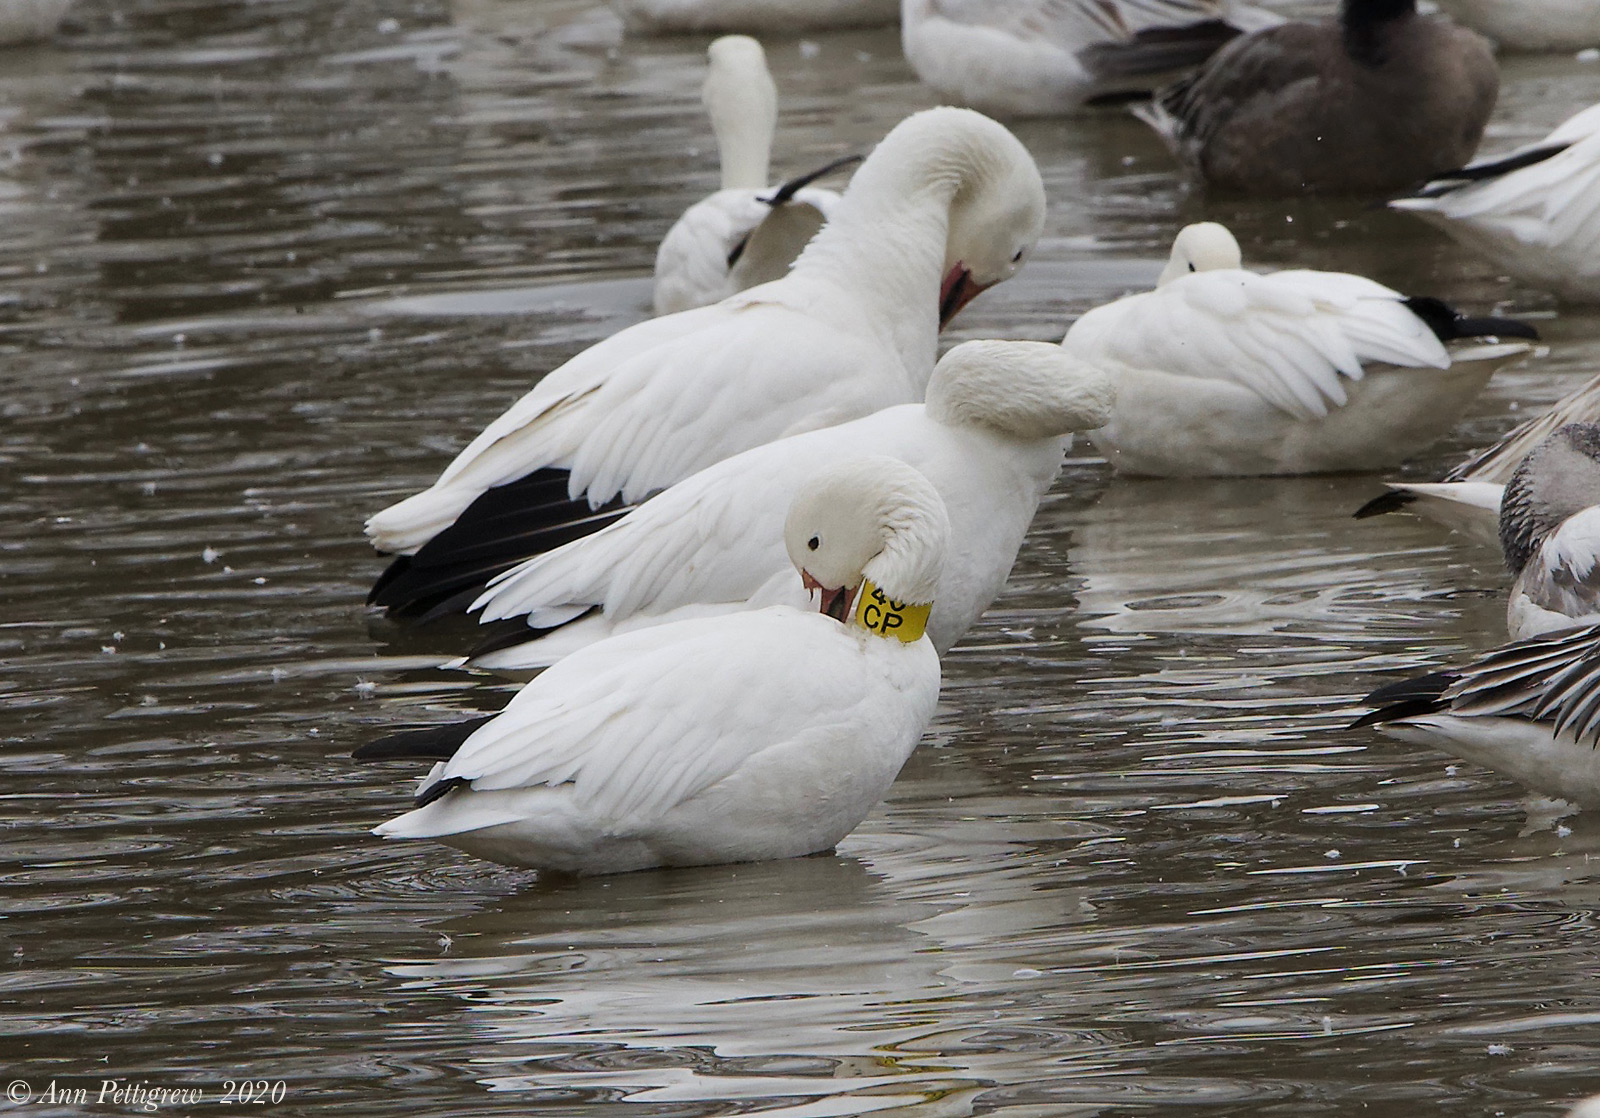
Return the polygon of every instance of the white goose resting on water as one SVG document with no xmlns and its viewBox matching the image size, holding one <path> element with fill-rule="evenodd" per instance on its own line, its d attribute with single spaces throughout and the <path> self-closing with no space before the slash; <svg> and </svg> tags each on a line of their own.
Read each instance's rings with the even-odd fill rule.
<svg viewBox="0 0 1600 1118">
<path fill-rule="evenodd" d="M 1560 51 L 1600 45 L 1600 0 L 1437 0 L 1440 7 L 1461 23 L 1487 36 L 1506 49 L 1522 51 Z"/>
<path fill-rule="evenodd" d="M 527 624 L 493 635 L 470 662 L 473 666 L 510 671 L 541 667 L 603 637 L 680 618 L 804 602 L 782 545 L 782 519 L 792 497 L 826 464 L 866 453 L 886 454 L 914 466 L 938 491 L 951 519 L 952 535 L 927 632 L 941 655 L 961 637 L 1002 588 L 1040 500 L 1061 468 L 1065 433 L 1096 427 L 1108 418 L 1112 393 L 1108 378 L 1047 343 L 976 341 L 956 346 L 937 364 L 924 404 L 906 404 L 842 425 L 780 439 L 724 460 L 665 490 L 596 534 L 538 556 L 498 578 L 476 604 L 485 622 L 521 617 Z"/>
<path fill-rule="evenodd" d="M 749 287 L 780 278 L 826 220 L 839 195 L 807 184 L 857 157 L 835 162 L 780 186 L 768 185 L 771 146 L 777 119 L 777 93 L 760 44 L 750 37 L 734 35 L 717 38 L 708 48 L 709 68 L 702 95 L 717 138 L 721 175 L 720 190 L 687 209 L 660 244 L 655 263 L 654 311 L 658 316 L 711 304 Z"/>
<path fill-rule="evenodd" d="M 1593 105 L 1570 118 L 1541 141 L 1500 158 L 1482 161 L 1429 183 L 1414 196 L 1392 200 L 1389 206 L 1418 215 L 1526 282 L 1578 302 L 1600 302 L 1600 105 Z"/>
<path fill-rule="evenodd" d="M 1225 227 L 1203 222 L 1181 230 L 1156 288 L 1089 311 L 1072 326 L 1061 343 L 1068 351 L 1112 374 L 1118 393 L 1111 421 L 1089 437 L 1119 471 L 1158 476 L 1270 475 L 1377 469 L 1399 462 L 1449 430 L 1496 369 L 1532 350 L 1526 343 L 1476 344 L 1447 348 L 1446 343 L 1486 336 L 1537 337 L 1532 327 L 1509 319 L 1466 319 L 1438 300 L 1405 296 L 1361 276 L 1304 270 L 1259 274 L 1243 270 L 1238 243 Z"/>
<path fill-rule="evenodd" d="M 1516 426 L 1496 443 L 1466 458 L 1437 482 L 1384 482 L 1390 491 L 1364 504 L 1354 515 L 1360 519 L 1404 509 L 1440 523 L 1479 542 L 1491 545 L 1498 544 L 1501 500 L 1506 483 L 1529 452 L 1554 431 L 1569 423 L 1600 423 L 1600 376 L 1595 377 L 1551 406 L 1549 410 Z"/>
<path fill-rule="evenodd" d="M 1507 567 L 1516 578 L 1506 608 L 1508 630 L 1513 640 L 1600 622 L 1600 425 L 1569 423 L 1544 439 L 1526 456 L 1507 485 L 1499 516 L 1500 537 Z"/>
<path fill-rule="evenodd" d="M 1358 719 L 1352 727 L 1372 725 L 1389 736 L 1430 746 L 1507 775 L 1533 791 L 1589 808 L 1600 806 L 1600 625 L 1563 630 L 1516 642 L 1473 659 L 1464 666 L 1400 681 L 1371 692 L 1363 703 L 1377 708 Z"/>
<path fill-rule="evenodd" d="M 732 296 L 719 304 L 643 322 L 596 344 L 553 371 L 463 450 L 431 487 L 372 516 L 366 532 L 379 551 L 399 553 L 368 599 L 403 619 L 466 607 L 492 576 L 524 559 L 596 530 L 633 503 L 743 449 L 921 399 L 933 369 L 939 329 L 976 293 L 1015 274 L 1042 229 L 1045 201 L 1039 172 L 1021 142 L 997 122 L 969 110 L 942 108 L 917 113 L 896 126 L 859 168 L 829 221 L 783 278 Z"/>
<path fill-rule="evenodd" d="M 940 678 L 938 656 L 922 629 L 937 586 L 949 526 L 938 495 L 922 476 L 899 461 L 878 456 L 835 465 L 796 495 L 784 527 L 784 544 L 804 586 L 820 590 L 821 613 L 783 606 L 663 625 L 614 637 L 578 651 L 525 686 L 498 716 L 398 735 L 355 751 L 359 760 L 434 758 L 437 762 L 418 788 L 416 809 L 376 828 L 386 838 L 432 838 L 493 861 L 575 873 L 612 873 L 656 867 L 785 858 L 828 850 L 853 830 L 886 793 L 934 713 Z"/>
<path fill-rule="evenodd" d="M 1198 65 L 1236 34 L 1282 23 L 1281 18 L 1238 0 L 1013 0 L 1004 4 L 986 0 L 902 0 L 901 31 L 904 54 L 923 82 L 953 101 L 1000 115 L 1048 115 L 1073 112 L 1090 99 L 1112 93 L 1148 90 L 1186 68 Z"/>
</svg>

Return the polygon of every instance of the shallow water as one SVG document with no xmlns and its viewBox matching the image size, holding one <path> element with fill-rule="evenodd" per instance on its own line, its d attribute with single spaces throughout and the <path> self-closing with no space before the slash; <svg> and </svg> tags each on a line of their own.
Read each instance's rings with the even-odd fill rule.
<svg viewBox="0 0 1600 1118">
<path fill-rule="evenodd" d="M 1342 726 L 1377 680 L 1501 640 L 1504 579 L 1496 553 L 1404 516 L 1352 522 L 1372 478 L 1174 483 L 1114 480 L 1095 458 L 1074 458 L 1042 512 L 1005 596 L 948 660 L 941 716 L 884 806 L 831 857 L 560 884 L 365 833 L 407 801 L 395 771 L 354 768 L 347 751 L 392 726 L 500 705 L 510 685 L 437 669 L 464 631 L 400 633 L 366 616 L 361 599 L 380 566 L 359 537 L 363 515 L 433 479 L 450 454 L 548 367 L 644 313 L 654 243 L 679 211 L 714 185 L 709 133 L 696 102 L 704 40 L 623 41 L 611 16 L 587 0 L 79 3 L 59 44 L 0 58 L 0 609 L 5 1073 L 37 1091 L 87 1087 L 90 1102 L 31 1103 L 32 1115 L 94 1113 L 102 1079 L 204 1089 L 212 1113 L 229 1080 L 283 1081 L 282 1113 L 453 1114 L 1091 1115 L 1183 1107 L 1230 1114 L 1547 1114 L 1600 1085 L 1597 828 L 1531 825 L 1518 788 L 1476 767 Z M 1023 275 L 969 307 L 951 336 L 1056 338 L 1081 310 L 1153 280 L 1175 229 L 1202 214 L 1232 223 L 1253 262 L 1357 270 L 1407 290 L 1538 318 L 1550 354 L 1500 377 L 1454 436 L 1412 467 L 1425 475 L 1600 368 L 1600 317 L 1512 283 L 1420 224 L 1355 203 L 1212 203 L 1185 193 L 1156 142 L 1131 121 L 1108 117 L 1020 124 L 1053 198 L 1045 242 Z M 770 44 L 784 107 L 777 165 L 788 172 L 868 144 L 929 97 L 911 81 L 889 31 Z M 1490 145 L 1521 143 L 1600 96 L 1600 65 L 1512 58 Z"/>
</svg>

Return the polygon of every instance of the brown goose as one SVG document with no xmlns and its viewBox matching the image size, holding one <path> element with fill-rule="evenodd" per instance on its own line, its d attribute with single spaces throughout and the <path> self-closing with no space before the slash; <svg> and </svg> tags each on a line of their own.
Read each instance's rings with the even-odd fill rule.
<svg viewBox="0 0 1600 1118">
<path fill-rule="evenodd" d="M 1488 41 L 1442 17 L 1418 15 L 1414 0 L 1343 0 L 1338 18 L 1317 22 L 1292 22 L 1240 37 L 1217 52 L 1195 75 L 1160 92 L 1152 103 L 1136 110 L 1198 178 L 1213 187 L 1260 194 L 1392 192 L 1467 163 L 1474 153 L 1498 95 L 1498 71 Z"/>
</svg>

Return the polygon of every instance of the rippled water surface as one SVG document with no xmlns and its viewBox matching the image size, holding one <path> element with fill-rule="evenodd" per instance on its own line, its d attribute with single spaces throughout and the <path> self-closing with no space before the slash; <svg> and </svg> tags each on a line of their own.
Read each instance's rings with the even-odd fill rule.
<svg viewBox="0 0 1600 1118">
<path fill-rule="evenodd" d="M 1042 511 L 1005 596 L 948 660 L 941 716 L 887 802 L 833 857 L 561 883 L 366 834 L 410 793 L 394 772 L 353 767 L 348 750 L 391 727 L 500 705 L 510 685 L 438 669 L 464 629 L 400 633 L 364 613 L 363 594 L 380 567 L 359 536 L 364 515 L 431 480 L 451 453 L 547 368 L 645 312 L 654 244 L 680 209 L 715 185 L 711 140 L 697 103 L 704 40 L 625 41 L 609 12 L 586 0 L 84 0 L 54 46 L 0 55 L 0 798 L 5 1078 L 89 1090 L 89 1103 L 33 1102 L 27 1114 L 91 1114 L 103 1078 L 205 1089 L 211 1114 L 228 1079 L 284 1081 L 283 1112 L 313 1114 L 1092 1115 L 1184 1108 L 1229 1115 L 1549 1115 L 1600 1084 L 1600 828 L 1532 822 L 1518 787 L 1475 767 L 1343 726 L 1376 680 L 1501 640 L 1504 579 L 1496 553 L 1408 517 L 1350 520 L 1372 478 L 1174 483 L 1115 480 L 1097 459 L 1074 458 Z M 1130 120 L 1106 117 L 1018 125 L 1042 166 L 1054 207 L 1036 260 L 965 313 L 952 335 L 1056 338 L 1081 310 L 1153 280 L 1175 229 L 1202 214 L 1231 222 L 1255 263 L 1359 270 L 1397 287 L 1538 318 L 1551 352 L 1500 377 L 1456 435 L 1414 468 L 1425 474 L 1600 368 L 1600 318 L 1511 283 L 1422 225 L 1357 203 L 1211 203 L 1185 194 L 1157 143 Z M 777 168 L 789 172 L 868 144 L 928 99 L 886 30 L 769 43 L 784 106 Z M 1531 139 L 1600 94 L 1600 65 L 1511 58 L 1491 147 Z"/>
</svg>

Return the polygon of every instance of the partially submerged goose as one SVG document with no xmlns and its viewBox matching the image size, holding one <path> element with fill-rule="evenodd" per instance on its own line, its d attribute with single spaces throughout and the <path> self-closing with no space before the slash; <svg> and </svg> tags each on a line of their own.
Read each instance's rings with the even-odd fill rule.
<svg viewBox="0 0 1600 1118">
<path fill-rule="evenodd" d="M 1600 0 L 1437 0 L 1440 7 L 1463 24 L 1482 33 L 1506 49 L 1520 51 L 1565 51 L 1600 45 Z"/>
<path fill-rule="evenodd" d="M 1071 327 L 1061 345 L 1112 375 L 1118 390 L 1111 422 L 1089 436 L 1119 471 L 1139 474 L 1205 476 L 1288 474 L 1375 469 L 1399 462 L 1448 430 L 1496 369 L 1531 350 L 1525 343 L 1479 344 L 1481 336 L 1537 337 L 1531 327 L 1509 319 L 1466 319 L 1436 299 L 1405 296 L 1365 278 L 1344 273 L 1285 271 L 1263 275 L 1243 270 L 1239 245 L 1225 226 L 1205 222 L 1182 229 L 1156 288 L 1089 311 Z"/>
<path fill-rule="evenodd" d="M 708 47 L 709 69 L 702 95 L 717 138 L 721 175 L 720 190 L 689 208 L 671 228 L 659 246 L 655 264 L 654 310 L 659 316 L 710 304 L 742 290 L 781 277 L 824 222 L 840 195 L 808 184 L 855 158 L 839 161 L 777 187 L 768 185 L 771 146 L 777 119 L 777 93 L 760 44 L 752 38 L 736 34 L 717 39 Z"/>
<path fill-rule="evenodd" d="M 1388 492 L 1364 504 L 1354 515 L 1360 519 L 1405 509 L 1436 521 L 1479 542 L 1494 545 L 1498 543 L 1501 500 L 1506 482 L 1531 450 L 1560 427 L 1570 423 L 1600 423 L 1600 375 L 1553 404 L 1549 410 L 1516 426 L 1496 443 L 1466 458 L 1437 482 L 1385 482 Z"/>
<path fill-rule="evenodd" d="M 1396 191 L 1470 161 L 1497 99 L 1498 69 L 1487 41 L 1443 17 L 1418 15 L 1414 0 L 1342 0 L 1338 17 L 1320 22 L 1292 22 L 1240 37 L 1218 51 L 1196 74 L 1159 93 L 1152 103 L 1135 111 L 1160 134 L 1182 164 L 1206 185 L 1265 195 Z"/>
<path fill-rule="evenodd" d="M 1526 456 L 1507 485 L 1499 516 L 1500 538 L 1507 566 L 1515 578 L 1507 606 L 1507 626 L 1513 640 L 1600 622 L 1600 425 L 1568 424 L 1544 439 Z"/>
<path fill-rule="evenodd" d="M 820 29 L 881 26 L 896 21 L 899 0 L 612 0 L 630 33 L 655 34 L 702 32 L 790 33 Z"/>
<path fill-rule="evenodd" d="M 721 303 L 640 323 L 594 345 L 549 374 L 463 450 L 431 487 L 372 516 L 365 529 L 378 550 L 398 554 L 368 598 L 401 619 L 464 608 L 492 576 L 534 555 L 599 529 L 631 504 L 723 458 L 779 437 L 842 422 L 921 398 L 935 362 L 938 329 L 978 292 L 1013 275 L 1042 229 L 1045 201 L 1039 172 L 1021 142 L 997 122 L 968 110 L 941 107 L 916 114 L 895 127 L 858 170 L 830 220 L 784 278 L 732 296 Z"/>
<path fill-rule="evenodd" d="M 1413 196 L 1390 201 L 1391 207 L 1415 214 L 1494 261 L 1497 266 L 1527 282 L 1579 302 L 1600 302 L 1600 105 L 1594 105 L 1571 117 L 1542 141 L 1500 158 L 1480 162 L 1435 179 Z"/>
<path fill-rule="evenodd" d="M 976 341 L 956 346 L 938 363 L 924 404 L 901 405 L 843 425 L 797 435 L 742 452 L 678 483 L 592 536 L 539 556 L 500 577 L 478 601 L 484 622 L 521 617 L 531 629 L 495 634 L 470 663 L 503 671 L 541 667 L 608 635 L 689 616 L 804 602 L 781 544 L 782 517 L 792 497 L 827 464 L 875 451 L 915 466 L 937 489 L 951 519 L 952 537 L 927 631 L 941 655 L 966 631 L 1002 588 L 1040 500 L 1061 468 L 1064 433 L 1100 426 L 1110 415 L 1111 387 L 1107 376 L 1045 343 Z"/>
<path fill-rule="evenodd" d="M 782 532 L 794 579 L 819 592 L 820 613 L 785 606 L 664 625 L 612 638 L 581 650 L 533 680 L 494 718 L 398 735 L 355 751 L 359 760 L 434 758 L 437 762 L 418 788 L 415 809 L 376 828 L 384 838 L 433 838 L 491 861 L 576 873 L 614 873 L 648 868 L 795 857 L 830 849 L 856 827 L 887 791 L 933 715 L 940 682 L 939 657 L 922 630 L 936 593 L 949 526 L 938 496 L 926 479 L 899 461 L 878 456 L 837 464 L 800 490 L 791 506 Z"/>
<path fill-rule="evenodd" d="M 1181 71 L 1199 64 L 1238 34 L 1283 22 L 1279 17 L 1237 0 L 1035 0 L 998 4 L 988 0 L 902 0 L 901 31 L 904 54 L 921 80 L 945 98 L 999 115 L 1047 115 L 1072 112 L 1092 98 L 1120 92 L 1148 90 Z"/>
<path fill-rule="evenodd" d="M 1392 737 L 1427 745 L 1503 773 L 1535 792 L 1563 799 L 1582 807 L 1600 807 L 1600 627 L 1593 626 L 1561 631 L 1514 643 L 1475 658 L 1464 666 L 1400 681 L 1372 692 L 1363 702 L 1376 708 L 1356 721 L 1352 727 L 1373 725 Z"/>
</svg>

